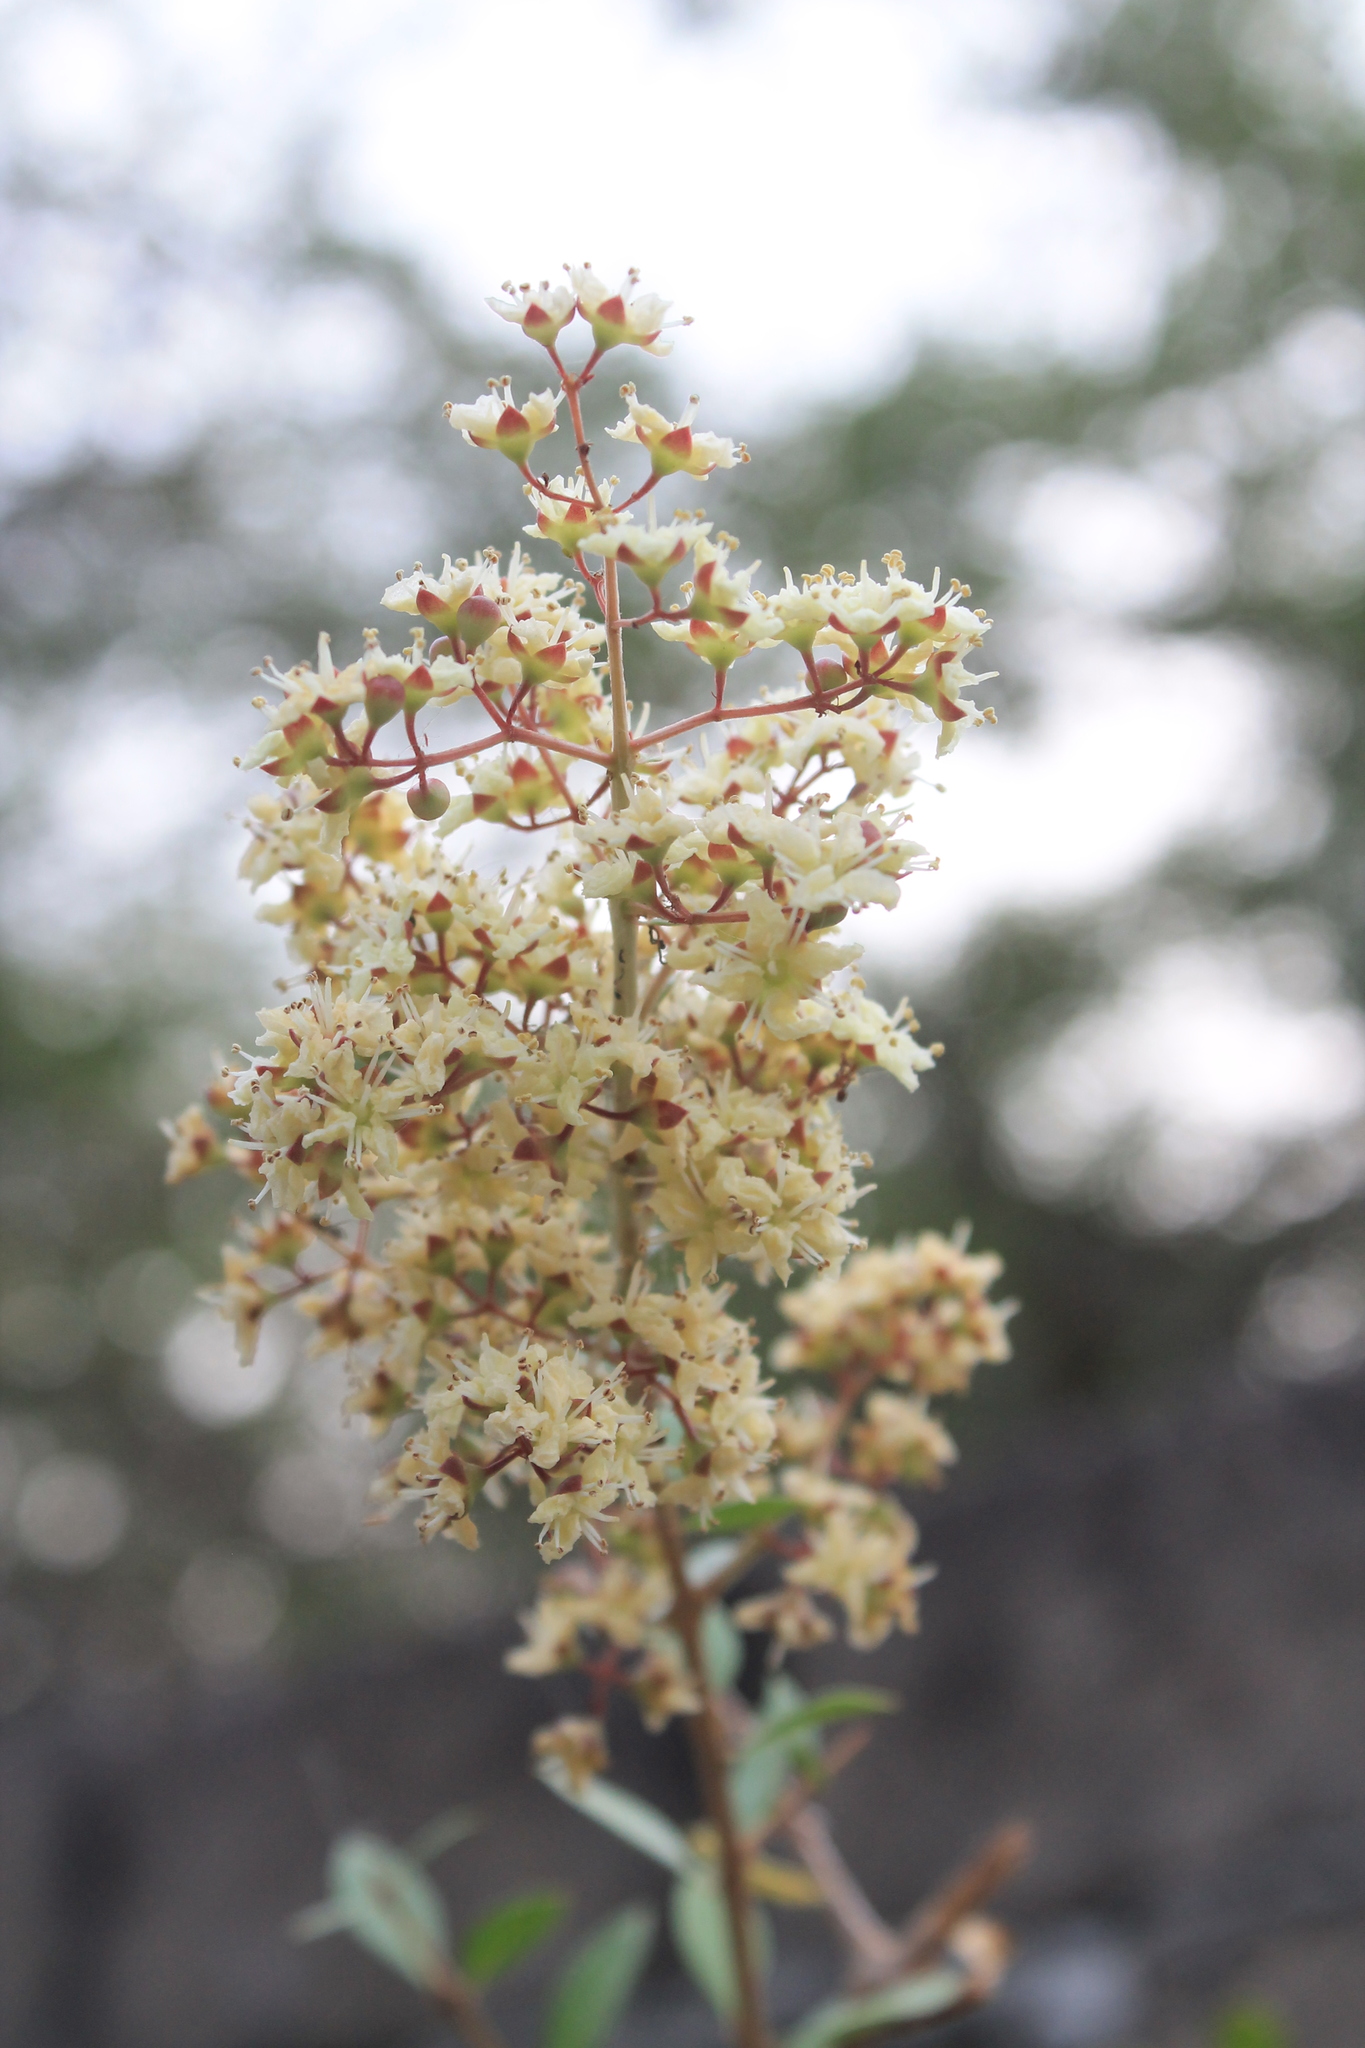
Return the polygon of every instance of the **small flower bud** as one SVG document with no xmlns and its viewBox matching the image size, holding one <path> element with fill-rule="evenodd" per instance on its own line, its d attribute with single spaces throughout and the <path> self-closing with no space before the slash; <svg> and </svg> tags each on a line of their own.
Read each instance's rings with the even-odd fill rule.
<svg viewBox="0 0 1365 2048">
<path fill-rule="evenodd" d="M 483 644 L 502 625 L 502 614 L 498 605 L 490 598 L 475 594 L 464 600 L 455 613 L 452 630 L 467 650 L 472 650 Z"/>
<path fill-rule="evenodd" d="M 370 727 L 377 730 L 404 710 L 406 693 L 403 684 L 397 677 L 381 675 L 367 680 L 365 694 L 366 711 Z"/>
<path fill-rule="evenodd" d="M 423 821 L 431 822 L 443 816 L 450 804 L 450 793 L 446 785 L 438 779 L 432 778 L 417 788 L 407 791 L 407 802 L 414 816 Z"/>
<path fill-rule="evenodd" d="M 439 891 L 432 896 L 427 905 L 424 914 L 427 925 L 436 934 L 442 934 L 449 930 L 454 918 L 454 912 L 449 900 Z"/>
<path fill-rule="evenodd" d="M 433 679 L 430 671 L 425 664 L 420 664 L 408 674 L 404 688 L 403 708 L 407 714 L 412 715 L 426 707 L 430 700 L 433 687 Z"/>
</svg>

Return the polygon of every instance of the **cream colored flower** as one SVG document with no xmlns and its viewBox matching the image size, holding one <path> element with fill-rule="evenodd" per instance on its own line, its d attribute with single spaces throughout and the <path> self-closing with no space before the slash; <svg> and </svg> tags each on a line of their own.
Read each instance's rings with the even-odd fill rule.
<svg viewBox="0 0 1365 2048">
<path fill-rule="evenodd" d="M 517 287 L 507 281 L 502 287 L 508 298 L 488 297 L 485 302 L 503 319 L 520 327 L 527 337 L 550 349 L 554 348 L 561 330 L 574 318 L 576 307 L 575 293 L 566 286 L 552 284 L 545 279 L 536 290 L 528 283 Z"/>
<path fill-rule="evenodd" d="M 638 444 L 648 452 L 654 474 L 661 477 L 680 472 L 701 479 L 717 468 L 729 468 L 749 460 L 745 446 L 707 432 L 694 432 L 692 425 L 699 399 L 691 398 L 678 421 L 672 421 L 638 398 L 634 385 L 625 385 L 620 394 L 627 400 L 627 417 L 607 432 L 618 441 Z"/>
<path fill-rule="evenodd" d="M 406 1432 L 376 1488 L 386 1510 L 413 1507 L 420 1536 L 477 1547 L 483 1514 L 513 1505 L 550 1564 L 510 1668 L 572 1674 L 594 1708 L 539 1732 L 534 1749 L 546 1779 L 583 1791 L 607 1762 L 600 1709 L 612 1687 L 630 1694 L 650 1727 L 702 1710 L 704 1689 L 684 1641 L 674 1540 L 687 1551 L 735 1505 L 779 1499 L 775 1587 L 739 1601 L 736 1620 L 769 1633 L 777 1654 L 825 1640 L 835 1606 L 864 1647 L 917 1622 L 917 1531 L 891 1489 L 941 1478 L 956 1452 L 931 1403 L 1008 1353 L 996 1260 L 932 1233 L 869 1253 L 853 1227 L 863 1156 L 849 1151 L 837 1105 L 873 1065 L 912 1088 L 933 1060 L 904 1007 L 883 1009 L 852 970 L 860 948 L 836 929 L 868 907 L 890 907 L 928 857 L 909 835 L 919 724 L 937 726 L 940 751 L 992 714 L 972 708 L 970 659 L 988 626 L 961 585 L 925 588 L 892 553 L 878 576 L 824 568 L 762 596 L 729 537 L 692 512 L 633 514 L 660 479 L 733 467 L 745 449 L 625 394 L 627 415 L 613 431 L 638 470 L 616 510 L 586 446 L 571 477 L 531 475 L 529 460 L 612 346 L 664 351 L 665 301 L 577 268 L 566 285 L 508 286 L 494 311 L 544 346 L 559 384 L 517 403 L 506 381 L 447 415 L 469 442 L 516 462 L 532 506 L 528 537 L 560 551 L 555 571 L 520 546 L 397 576 L 381 602 L 407 622 L 399 652 L 368 628 L 343 662 L 322 635 L 314 662 L 262 669 L 261 732 L 241 764 L 266 776 L 248 803 L 243 870 L 300 972 L 260 1014 L 258 1038 L 168 1130 L 172 1181 L 227 1159 L 264 1212 L 227 1250 L 216 1299 L 248 1358 L 271 1307 L 286 1295 L 345 1381 L 344 1406 L 378 1437 Z M 653 740 L 632 627 L 705 661 Z M 733 1312 L 722 1268 L 784 1287 L 802 1265 L 817 1277 L 781 1299 L 788 1327 L 768 1376 L 752 1322 Z M 739 700 L 729 670 L 760 647 L 775 663 L 758 703 Z M 581 316 L 594 340 L 578 381 L 558 363 L 558 336 Z M 654 598 L 619 624 L 614 564 L 628 567 Z M 757 1547 L 722 1550 L 692 1570 L 742 1569 Z M 456 787 L 437 828 L 430 791 L 438 770 Z M 668 610 L 657 595 L 672 570 L 688 575 Z"/>
<path fill-rule="evenodd" d="M 536 444 L 557 429 L 556 413 L 562 395 L 549 390 L 529 396 L 521 408 L 512 400 L 510 379 L 491 385 L 489 392 L 471 404 L 448 403 L 444 411 L 449 424 L 462 433 L 469 445 L 499 451 L 522 468 Z"/>
<path fill-rule="evenodd" d="M 598 351 L 629 342 L 658 357 L 670 353 L 672 344 L 659 338 L 667 326 L 690 324 L 686 317 L 670 322 L 665 319 L 670 302 L 652 293 L 637 293 L 638 273 L 632 269 L 617 290 L 611 291 L 586 263 L 568 267 L 580 312 L 590 325 Z"/>
<path fill-rule="evenodd" d="M 532 1755 L 537 1764 L 555 1767 L 573 1792 L 581 1794 L 609 1765 L 610 1759 L 604 1726 L 598 1718 L 585 1716 L 564 1716 L 553 1723 L 534 1732 L 531 1744 Z"/>
</svg>

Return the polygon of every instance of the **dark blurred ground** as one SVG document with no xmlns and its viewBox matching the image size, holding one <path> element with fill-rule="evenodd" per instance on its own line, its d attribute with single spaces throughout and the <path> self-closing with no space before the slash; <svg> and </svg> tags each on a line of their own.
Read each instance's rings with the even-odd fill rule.
<svg viewBox="0 0 1365 2048">
<path fill-rule="evenodd" d="M 1090 1985 L 1100 2019 L 1064 2042 L 1136 2039 L 1119 1993 L 1135 1984 L 1163 2041 L 1191 2041 L 1224 1983 L 1260 1972 L 1301 2018 L 1303 2048 L 1333 2048 L 1359 1960 L 1360 1390 L 1349 1372 L 1365 1333 L 1365 1127 L 1358 1106 L 1286 1134 L 1270 1116 L 1248 1137 L 1124 1094 L 1125 1062 L 1144 1062 L 1142 991 L 1175 959 L 1264 999 L 1333 1031 L 1269 1042 L 1251 1098 L 1309 1081 L 1331 1097 L 1360 1026 L 1365 968 L 1365 662 L 1365 127 L 1339 56 L 1343 9 L 1131 0 L 1078 15 L 1043 100 L 1132 110 L 1210 202 L 1207 249 L 1178 279 L 1141 356 L 1106 368 L 992 354 L 988 337 L 923 353 L 895 391 L 774 437 L 718 510 L 771 565 L 882 553 L 953 566 L 998 617 L 1000 741 L 1044 727 L 1056 645 L 1116 646 L 1114 620 L 1037 570 L 1041 509 L 1055 480 L 1208 520 L 1217 536 L 1202 573 L 1120 620 L 1126 659 L 1191 681 L 1228 657 L 1267 678 L 1280 777 L 1236 832 L 1210 822 L 1117 892 L 996 916 L 911 992 L 949 1057 L 915 1100 L 862 1111 L 885 1156 L 863 1218 L 873 1236 L 970 1215 L 1022 1299 L 1017 1358 L 962 1415 L 967 1480 L 925 1514 L 945 1576 L 905 1670 L 913 1717 L 847 1792 L 905 1800 L 917 1881 L 1002 1812 L 1034 1807 L 1044 1850 L 1018 1901 L 1038 1944 L 1018 1981 Z M 305 165 L 254 242 L 199 231 L 168 188 L 74 179 L 7 140 L 2 210 L 12 302 L 54 270 L 64 235 L 85 235 L 126 266 L 129 321 L 155 320 L 178 289 L 254 294 L 273 319 L 320 293 L 391 337 L 385 370 L 343 403 L 226 408 L 167 449 L 88 454 L 0 479 L 0 646 L 10 779 L 0 815 L 0 1702 L 5 1734 L 5 1919 L 18 1945 L 4 1991 L 25 2044 L 346 2041 L 417 2038 L 359 1962 L 281 1950 L 278 1918 L 314 1892 L 326 1828 L 356 1813 L 402 1829 L 450 1797 L 497 1778 L 501 1869 L 592 1855 L 601 1896 L 640 1881 L 543 1811 L 518 1776 L 533 1692 L 490 1678 L 477 1629 L 516 1603 L 527 1567 L 506 1548 L 477 1563 L 360 1537 L 365 1459 L 328 1420 L 333 1394 L 280 1357 L 273 1397 L 248 1414 L 195 1312 L 233 1191 L 162 1188 L 156 1123 L 199 1085 L 206 1045 L 242 1037 L 278 963 L 244 922 L 227 922 L 231 787 L 214 773 L 246 735 L 244 674 L 263 652 L 305 654 L 320 622 L 351 646 L 395 560 L 510 537 L 523 517 L 518 493 L 452 459 L 438 405 L 504 359 L 455 332 L 412 269 L 327 227 Z M 179 822 L 141 853 L 138 736 L 171 737 Z M 120 790 L 124 812 L 98 828 L 92 771 Z M 69 735 L 94 719 L 101 744 L 76 774 Z"/>
<path fill-rule="evenodd" d="M 1023 1815 L 1036 1828 L 1036 1857 L 1006 1899 L 1022 1954 L 997 2008 L 954 2036 L 986 2048 L 1081 2048 L 1102 2043 L 1192 2048 L 1221 2002 L 1254 1993 L 1274 2003 L 1310 2048 L 1356 2048 L 1365 1968 L 1365 1488 L 1365 1376 L 1326 1389 L 1216 1395 L 1140 1430 L 1078 1424 L 1022 1449 L 1008 1475 L 929 1504 L 924 1548 L 939 1567 L 922 1636 L 863 1659 L 822 1652 L 809 1673 L 889 1682 L 907 1703 L 836 1787 L 830 1803 L 845 1850 L 881 1911 L 897 1919 L 1002 1819 Z M 285 1943 L 283 1922 L 316 1894 L 329 1834 L 359 1822 L 401 1839 L 446 1805 L 474 1803 L 484 1827 L 438 1866 L 457 1929 L 502 1895 L 555 1880 L 572 1884 L 580 1926 L 623 1899 L 658 1892 L 653 1868 L 559 1805 L 525 1771 L 527 1735 L 548 1713 L 577 1705 L 573 1679 L 542 1687 L 501 1673 L 502 1623 L 470 1630 L 440 1649 L 342 1657 L 291 1683 L 254 1684 L 229 1697 L 164 1685 L 121 1700 L 91 1692 L 13 1721 L 0 1746 L 1 2037 L 21 2048 L 368 2048 L 437 2038 L 408 1990 L 340 1940 L 302 1951 Z M 613 1730 L 617 1775 L 685 1820 L 691 1811 L 685 1754 L 675 1734 L 651 1742 L 625 1714 Z M 663 1956 L 622 2042 L 683 2047 L 712 2038 L 712 2024 Z M 783 1915 L 778 2018 L 792 2018 L 830 1985 L 836 1958 L 810 1918 Z M 514 2040 L 530 2044 L 542 1971 L 498 1994 Z"/>
</svg>

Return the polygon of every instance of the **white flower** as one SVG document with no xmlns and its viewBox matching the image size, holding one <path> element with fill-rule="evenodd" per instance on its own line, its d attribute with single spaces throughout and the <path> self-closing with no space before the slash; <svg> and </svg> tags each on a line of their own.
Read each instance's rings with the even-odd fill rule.
<svg viewBox="0 0 1365 2048">
<path fill-rule="evenodd" d="M 409 576 L 401 576 L 384 591 L 381 601 L 386 608 L 422 617 L 437 633 L 478 640 L 479 634 L 462 632 L 481 609 L 489 613 L 492 625 L 497 623 L 498 580 L 492 563 L 486 558 L 472 565 L 463 556 L 453 563 L 445 553 L 441 574 L 435 575 L 418 562 Z M 467 614 L 463 608 L 473 600 L 474 610 Z"/>
<path fill-rule="evenodd" d="M 450 425 L 461 432 L 471 445 L 500 451 L 520 467 L 524 466 L 533 448 L 541 440 L 558 429 L 555 414 L 564 394 L 548 390 L 530 395 L 520 409 L 512 400 L 510 379 L 501 383 L 491 382 L 489 391 L 472 404 L 447 403 L 444 411 Z"/>
<path fill-rule="evenodd" d="M 865 560 L 856 579 L 847 571 L 835 583 L 822 585 L 822 596 L 827 589 L 831 600 L 827 633 L 821 637 L 833 640 L 848 639 L 860 651 L 870 650 L 883 637 L 897 628 L 910 591 L 917 588 L 892 575 L 885 584 L 871 576 Z"/>
<path fill-rule="evenodd" d="M 638 272 L 632 269 L 618 290 L 612 293 L 586 263 L 570 267 L 569 271 L 580 311 L 589 323 L 599 352 L 624 343 L 635 344 L 656 357 L 670 353 L 672 344 L 658 339 L 663 327 L 690 324 L 687 317 L 670 322 L 664 319 L 671 302 L 651 293 L 633 294 L 632 288 L 638 283 Z"/>
<path fill-rule="evenodd" d="M 528 283 L 515 288 L 510 282 L 504 282 L 503 289 L 510 297 L 506 300 L 491 296 L 485 301 L 501 318 L 519 326 L 527 337 L 553 350 L 560 332 L 574 317 L 576 309 L 575 294 L 565 285 L 554 286 L 544 279 L 537 290 Z"/>
<path fill-rule="evenodd" d="M 832 585 L 822 577 L 804 576 L 800 588 L 794 582 L 789 568 L 784 573 L 784 585 L 768 603 L 779 624 L 775 636 L 803 653 L 814 646 L 818 634 L 828 625 L 833 601 Z"/>
<path fill-rule="evenodd" d="M 710 533 L 710 523 L 688 514 L 677 514 L 669 522 L 658 524 L 655 506 L 651 499 L 649 524 L 642 526 L 627 515 L 620 515 L 582 544 L 585 552 L 624 562 L 649 589 L 656 589 L 669 569 L 681 562 L 690 550 Z"/>
<path fill-rule="evenodd" d="M 536 514 L 535 523 L 522 529 L 529 537 L 553 540 L 570 559 L 596 540 L 613 516 L 604 505 L 594 505 L 581 481 L 554 476 L 545 491 L 529 484 L 524 488 Z M 602 494 L 609 501 L 610 492 Z"/>
<path fill-rule="evenodd" d="M 702 478 L 716 468 L 728 468 L 749 460 L 745 446 L 707 432 L 694 432 L 691 424 L 700 399 L 692 397 L 676 423 L 638 399 L 634 385 L 622 386 L 621 396 L 627 400 L 628 417 L 608 430 L 612 438 L 640 445 L 648 451 L 655 475 L 660 477 L 679 472 Z"/>
</svg>

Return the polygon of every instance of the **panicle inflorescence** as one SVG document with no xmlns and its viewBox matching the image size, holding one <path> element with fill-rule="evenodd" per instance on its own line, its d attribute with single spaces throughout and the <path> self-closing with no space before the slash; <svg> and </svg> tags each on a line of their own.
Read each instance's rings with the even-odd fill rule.
<svg viewBox="0 0 1365 2048">
<path fill-rule="evenodd" d="M 665 353 L 666 302 L 578 267 L 563 285 L 509 287 L 494 309 L 547 352 L 555 383 L 518 403 L 505 380 L 447 415 L 466 440 L 517 465 L 534 515 L 525 533 L 559 551 L 557 570 L 515 548 L 398 574 L 381 599 L 408 637 L 391 650 L 376 629 L 343 667 L 322 636 L 314 663 L 264 673 L 277 694 L 245 765 L 267 778 L 248 804 L 243 869 L 301 969 L 292 997 L 260 1012 L 260 1038 L 173 1127 L 170 1178 L 229 1161 L 268 1205 L 227 1251 L 218 1299 L 249 1359 L 265 1316 L 288 1299 L 349 1366 L 349 1411 L 401 1442 L 381 1481 L 390 1504 L 415 1503 L 419 1532 L 476 1545 L 478 1511 L 520 1489 L 546 1559 L 588 1546 L 549 1578 L 512 1665 L 530 1673 L 573 1666 L 632 1691 L 650 1725 L 699 1710 L 698 1682 L 674 1629 L 674 1536 L 704 1533 L 720 1511 L 765 1504 L 748 1562 L 777 1555 L 776 1581 L 734 1611 L 784 1650 L 820 1641 L 841 1609 L 851 1640 L 868 1645 L 916 1622 L 916 1529 L 894 1489 L 938 1479 L 955 1449 L 929 1401 L 965 1389 L 977 1364 L 1006 1357 L 1005 1311 L 989 1300 L 999 1263 L 935 1235 L 868 1253 L 852 1222 L 863 1160 L 846 1145 L 838 1108 L 860 1075 L 879 1068 L 912 1091 L 933 1060 L 905 1007 L 887 1011 L 858 975 L 857 913 L 896 905 L 905 877 L 932 863 L 908 830 L 922 727 L 945 749 L 993 715 L 972 705 L 970 660 L 989 625 L 963 585 L 915 582 L 894 550 L 875 573 L 821 567 L 763 593 L 729 537 L 694 510 L 658 511 L 657 487 L 748 460 L 744 447 L 656 410 L 627 385 L 616 440 L 644 454 L 648 474 L 622 495 L 594 475 L 581 407 L 598 361 L 618 345 Z M 624 649 L 638 626 L 700 658 L 709 672 L 694 709 L 660 729 L 627 719 Z M 726 1269 L 785 1284 L 798 1270 L 820 1276 L 782 1300 L 791 1327 L 765 1373 L 751 1325 L 730 1313 Z M 509 880 L 468 852 L 476 827 L 551 838 L 544 855 Z M 569 1717 L 544 1742 L 576 1784 L 601 1766 L 595 1720 Z M 729 695 L 734 667 L 758 648 L 787 650 L 792 678 L 744 702 Z M 531 469 L 535 449 L 567 424 L 580 462 L 570 477 Z M 584 367 L 567 370 L 559 343 L 577 320 L 593 337 Z M 622 615 L 622 570 L 644 593 L 637 616 Z"/>
</svg>

